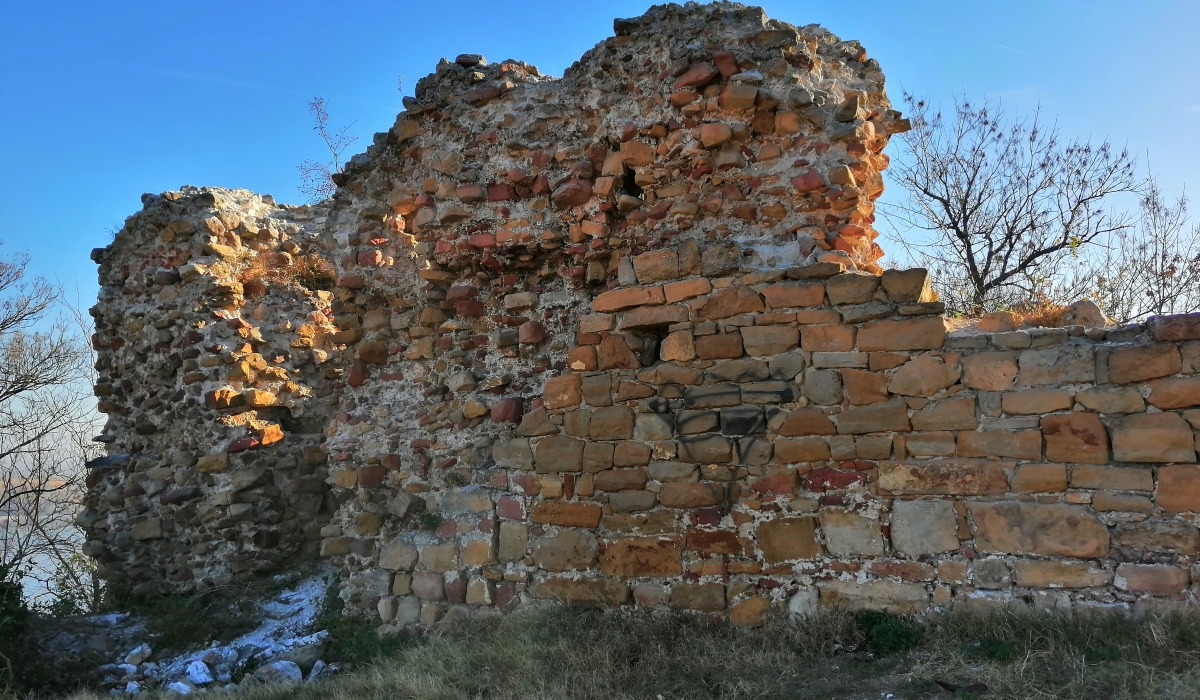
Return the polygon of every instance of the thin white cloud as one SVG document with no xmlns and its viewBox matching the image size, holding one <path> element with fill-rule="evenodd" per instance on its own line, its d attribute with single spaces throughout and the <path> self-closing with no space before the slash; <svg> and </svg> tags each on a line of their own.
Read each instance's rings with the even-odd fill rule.
<svg viewBox="0 0 1200 700">
<path fill-rule="evenodd" d="M 1023 55 L 1029 55 L 1025 52 L 1020 50 L 1006 45 L 1000 44 L 996 44 L 997 47 L 1011 52 Z"/>
</svg>

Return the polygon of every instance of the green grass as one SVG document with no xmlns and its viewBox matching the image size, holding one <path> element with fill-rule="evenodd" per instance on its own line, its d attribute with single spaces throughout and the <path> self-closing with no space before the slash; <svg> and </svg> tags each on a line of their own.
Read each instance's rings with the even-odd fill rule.
<svg viewBox="0 0 1200 700">
<path fill-rule="evenodd" d="M 341 677 L 302 687 L 251 686 L 238 696 L 252 700 L 546 700 L 566 698 L 585 700 L 720 700 L 736 698 L 865 700 L 885 697 L 888 692 L 895 698 L 1065 698 L 1069 699 L 1200 698 L 1200 614 L 1153 617 L 1141 622 L 1120 618 L 1067 619 L 1056 615 L 947 616 L 919 627 L 913 621 L 887 616 L 829 612 L 799 623 L 777 618 L 760 628 L 738 629 L 697 616 L 669 613 L 622 614 L 577 608 L 554 608 L 523 610 L 510 615 L 452 622 L 421 638 L 373 638 L 347 622 L 334 630 L 331 649 L 356 662 Z M 76 700 L 99 700 L 100 696 L 80 695 Z"/>
</svg>

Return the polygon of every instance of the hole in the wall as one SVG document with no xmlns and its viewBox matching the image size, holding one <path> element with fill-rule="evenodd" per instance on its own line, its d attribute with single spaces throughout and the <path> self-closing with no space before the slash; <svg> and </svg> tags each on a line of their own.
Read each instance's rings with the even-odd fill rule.
<svg viewBox="0 0 1200 700">
<path fill-rule="evenodd" d="M 632 168 L 625 166 L 624 171 L 621 190 L 623 194 L 640 198 L 643 196 L 643 189 L 635 183 L 635 173 Z"/>
</svg>

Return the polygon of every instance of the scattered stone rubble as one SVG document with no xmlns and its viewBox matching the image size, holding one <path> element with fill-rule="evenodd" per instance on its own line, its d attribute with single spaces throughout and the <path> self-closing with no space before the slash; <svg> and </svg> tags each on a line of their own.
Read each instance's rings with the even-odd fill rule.
<svg viewBox="0 0 1200 700">
<path fill-rule="evenodd" d="M 949 334 L 925 270 L 882 270 L 872 225 L 889 136 L 908 127 L 886 100 L 880 68 L 858 43 L 766 18 L 758 8 L 717 3 L 656 6 L 589 51 L 558 80 L 525 63 L 462 55 L 422 80 L 394 125 L 335 177 L 338 193 L 317 207 L 286 207 L 244 191 L 189 188 L 150 197 L 98 259 L 103 287 L 96 309 L 105 436 L 119 464 L 94 471 L 90 506 L 79 516 L 105 577 L 143 593 L 195 590 L 316 555 L 339 569 L 348 607 L 379 620 L 381 633 L 542 599 L 702 611 L 755 625 L 774 607 L 802 615 L 822 604 L 919 612 L 942 606 L 1141 610 L 1191 601 L 1200 582 L 1200 471 L 1196 456 L 1200 401 L 1200 317 L 1168 317 L 1125 328 L 1073 327 Z"/>
<path fill-rule="evenodd" d="M 156 658 L 151 643 L 141 642 L 98 670 L 101 681 L 116 693 L 137 693 L 152 687 L 160 687 L 182 695 L 210 689 L 234 690 L 253 683 L 285 683 L 317 680 L 337 671 L 336 665 L 327 665 L 321 658 L 327 632 L 312 630 L 325 594 L 326 583 L 319 576 L 303 581 L 262 605 L 263 621 L 257 629 L 223 645 L 214 642 L 211 647 L 183 655 L 162 659 Z M 129 616 L 121 615 L 109 620 L 109 629 L 120 629 Z M 135 631 L 145 635 L 145 630 L 139 627 Z M 242 676 L 240 683 L 235 682 L 235 676 Z M 127 640 L 131 634 L 121 634 Z"/>
</svg>

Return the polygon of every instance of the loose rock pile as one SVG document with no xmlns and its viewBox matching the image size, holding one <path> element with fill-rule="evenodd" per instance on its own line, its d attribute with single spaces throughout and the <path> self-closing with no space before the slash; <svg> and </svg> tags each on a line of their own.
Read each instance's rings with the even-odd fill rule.
<svg viewBox="0 0 1200 700">
<path fill-rule="evenodd" d="M 150 197 L 109 248 L 97 252 L 104 287 L 95 310 L 103 380 L 98 388 L 115 463 L 94 475 L 91 506 L 79 517 L 105 575 L 140 592 L 192 590 L 314 554 L 339 567 L 349 608 L 379 619 L 382 633 L 538 599 L 700 610 L 754 625 L 774 606 L 802 614 L 820 604 L 922 611 L 934 606 L 1033 606 L 1067 610 L 1183 604 L 1189 598 L 1199 546 L 1200 477 L 1193 430 L 1200 405 L 1200 318 L 1158 318 L 1147 325 L 949 334 L 925 270 L 882 270 L 872 225 L 889 136 L 908 127 L 886 100 L 880 68 L 856 42 L 843 42 L 819 27 L 795 28 L 739 4 L 663 5 L 628 21 L 556 80 L 525 63 L 462 55 L 422 80 L 393 127 L 335 177 L 338 194 L 315 208 L 282 207 L 248 192 L 192 188 Z"/>
</svg>

